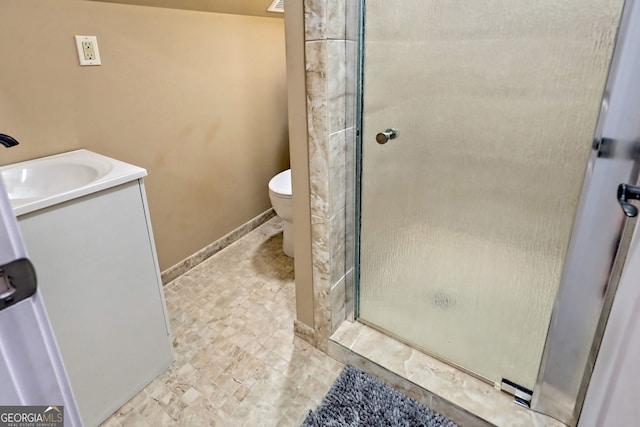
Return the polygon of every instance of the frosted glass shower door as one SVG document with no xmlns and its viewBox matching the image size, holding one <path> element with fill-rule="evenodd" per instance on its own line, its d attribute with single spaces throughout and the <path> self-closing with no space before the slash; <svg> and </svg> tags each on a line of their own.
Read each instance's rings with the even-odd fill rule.
<svg viewBox="0 0 640 427">
<path fill-rule="evenodd" d="M 535 384 L 555 295 L 561 276 L 614 43 L 623 0 L 504 0 L 404 0 L 400 1 L 366 0 L 364 48 L 359 319 L 494 383 L 506 378 L 532 390 Z M 397 128 L 398 137 L 384 144 L 376 143 L 376 135 L 388 128 Z"/>
</svg>

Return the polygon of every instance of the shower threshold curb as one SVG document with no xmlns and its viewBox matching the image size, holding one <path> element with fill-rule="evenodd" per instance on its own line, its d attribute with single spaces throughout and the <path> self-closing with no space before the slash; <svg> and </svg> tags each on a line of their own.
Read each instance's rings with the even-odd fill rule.
<svg viewBox="0 0 640 427">
<path fill-rule="evenodd" d="M 419 351 L 359 322 L 344 321 L 329 339 L 329 355 L 344 363 L 353 365 L 378 378 L 459 424 L 465 426 L 504 426 L 523 425 L 557 427 L 566 427 L 563 423 L 545 415 L 540 414 L 517 405 L 513 397 L 483 381 Z"/>
</svg>

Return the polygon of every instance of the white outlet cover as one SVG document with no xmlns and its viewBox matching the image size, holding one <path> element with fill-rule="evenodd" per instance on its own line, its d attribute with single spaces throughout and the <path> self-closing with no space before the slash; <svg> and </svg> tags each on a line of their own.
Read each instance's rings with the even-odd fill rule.
<svg viewBox="0 0 640 427">
<path fill-rule="evenodd" d="M 96 36 L 75 35 L 76 46 L 78 54 L 79 61 L 81 66 L 94 66 L 101 65 L 101 61 Z M 91 60 L 85 59 L 83 50 L 82 45 L 83 42 L 91 42 L 93 45 L 93 50 L 95 55 L 95 59 Z"/>
</svg>

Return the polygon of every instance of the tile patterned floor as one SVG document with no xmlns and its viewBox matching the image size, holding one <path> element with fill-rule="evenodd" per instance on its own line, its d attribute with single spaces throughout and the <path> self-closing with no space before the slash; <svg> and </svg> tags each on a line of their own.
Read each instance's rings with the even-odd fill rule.
<svg viewBox="0 0 640 427">
<path fill-rule="evenodd" d="M 101 426 L 105 427 L 134 426 L 299 426 L 309 411 L 318 405 L 344 366 L 293 335 L 295 304 L 293 261 L 282 253 L 281 221 L 274 218 L 164 287 L 172 332 L 176 360 L 170 368 L 126 404 Z"/>
</svg>

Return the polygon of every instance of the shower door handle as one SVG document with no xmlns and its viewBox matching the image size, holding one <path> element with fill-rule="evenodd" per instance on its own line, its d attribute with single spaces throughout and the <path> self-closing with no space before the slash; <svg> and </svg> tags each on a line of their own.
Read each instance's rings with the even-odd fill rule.
<svg viewBox="0 0 640 427">
<path fill-rule="evenodd" d="M 628 217 L 636 217 L 638 214 L 638 209 L 628 201 L 631 199 L 640 200 L 640 187 L 624 184 L 624 183 L 619 185 L 617 193 L 618 200 L 624 213 Z"/>
<path fill-rule="evenodd" d="M 397 137 L 397 133 L 396 129 L 390 128 L 384 131 L 377 134 L 376 137 L 376 142 L 380 144 L 384 144 L 391 140 L 395 139 Z"/>
</svg>

